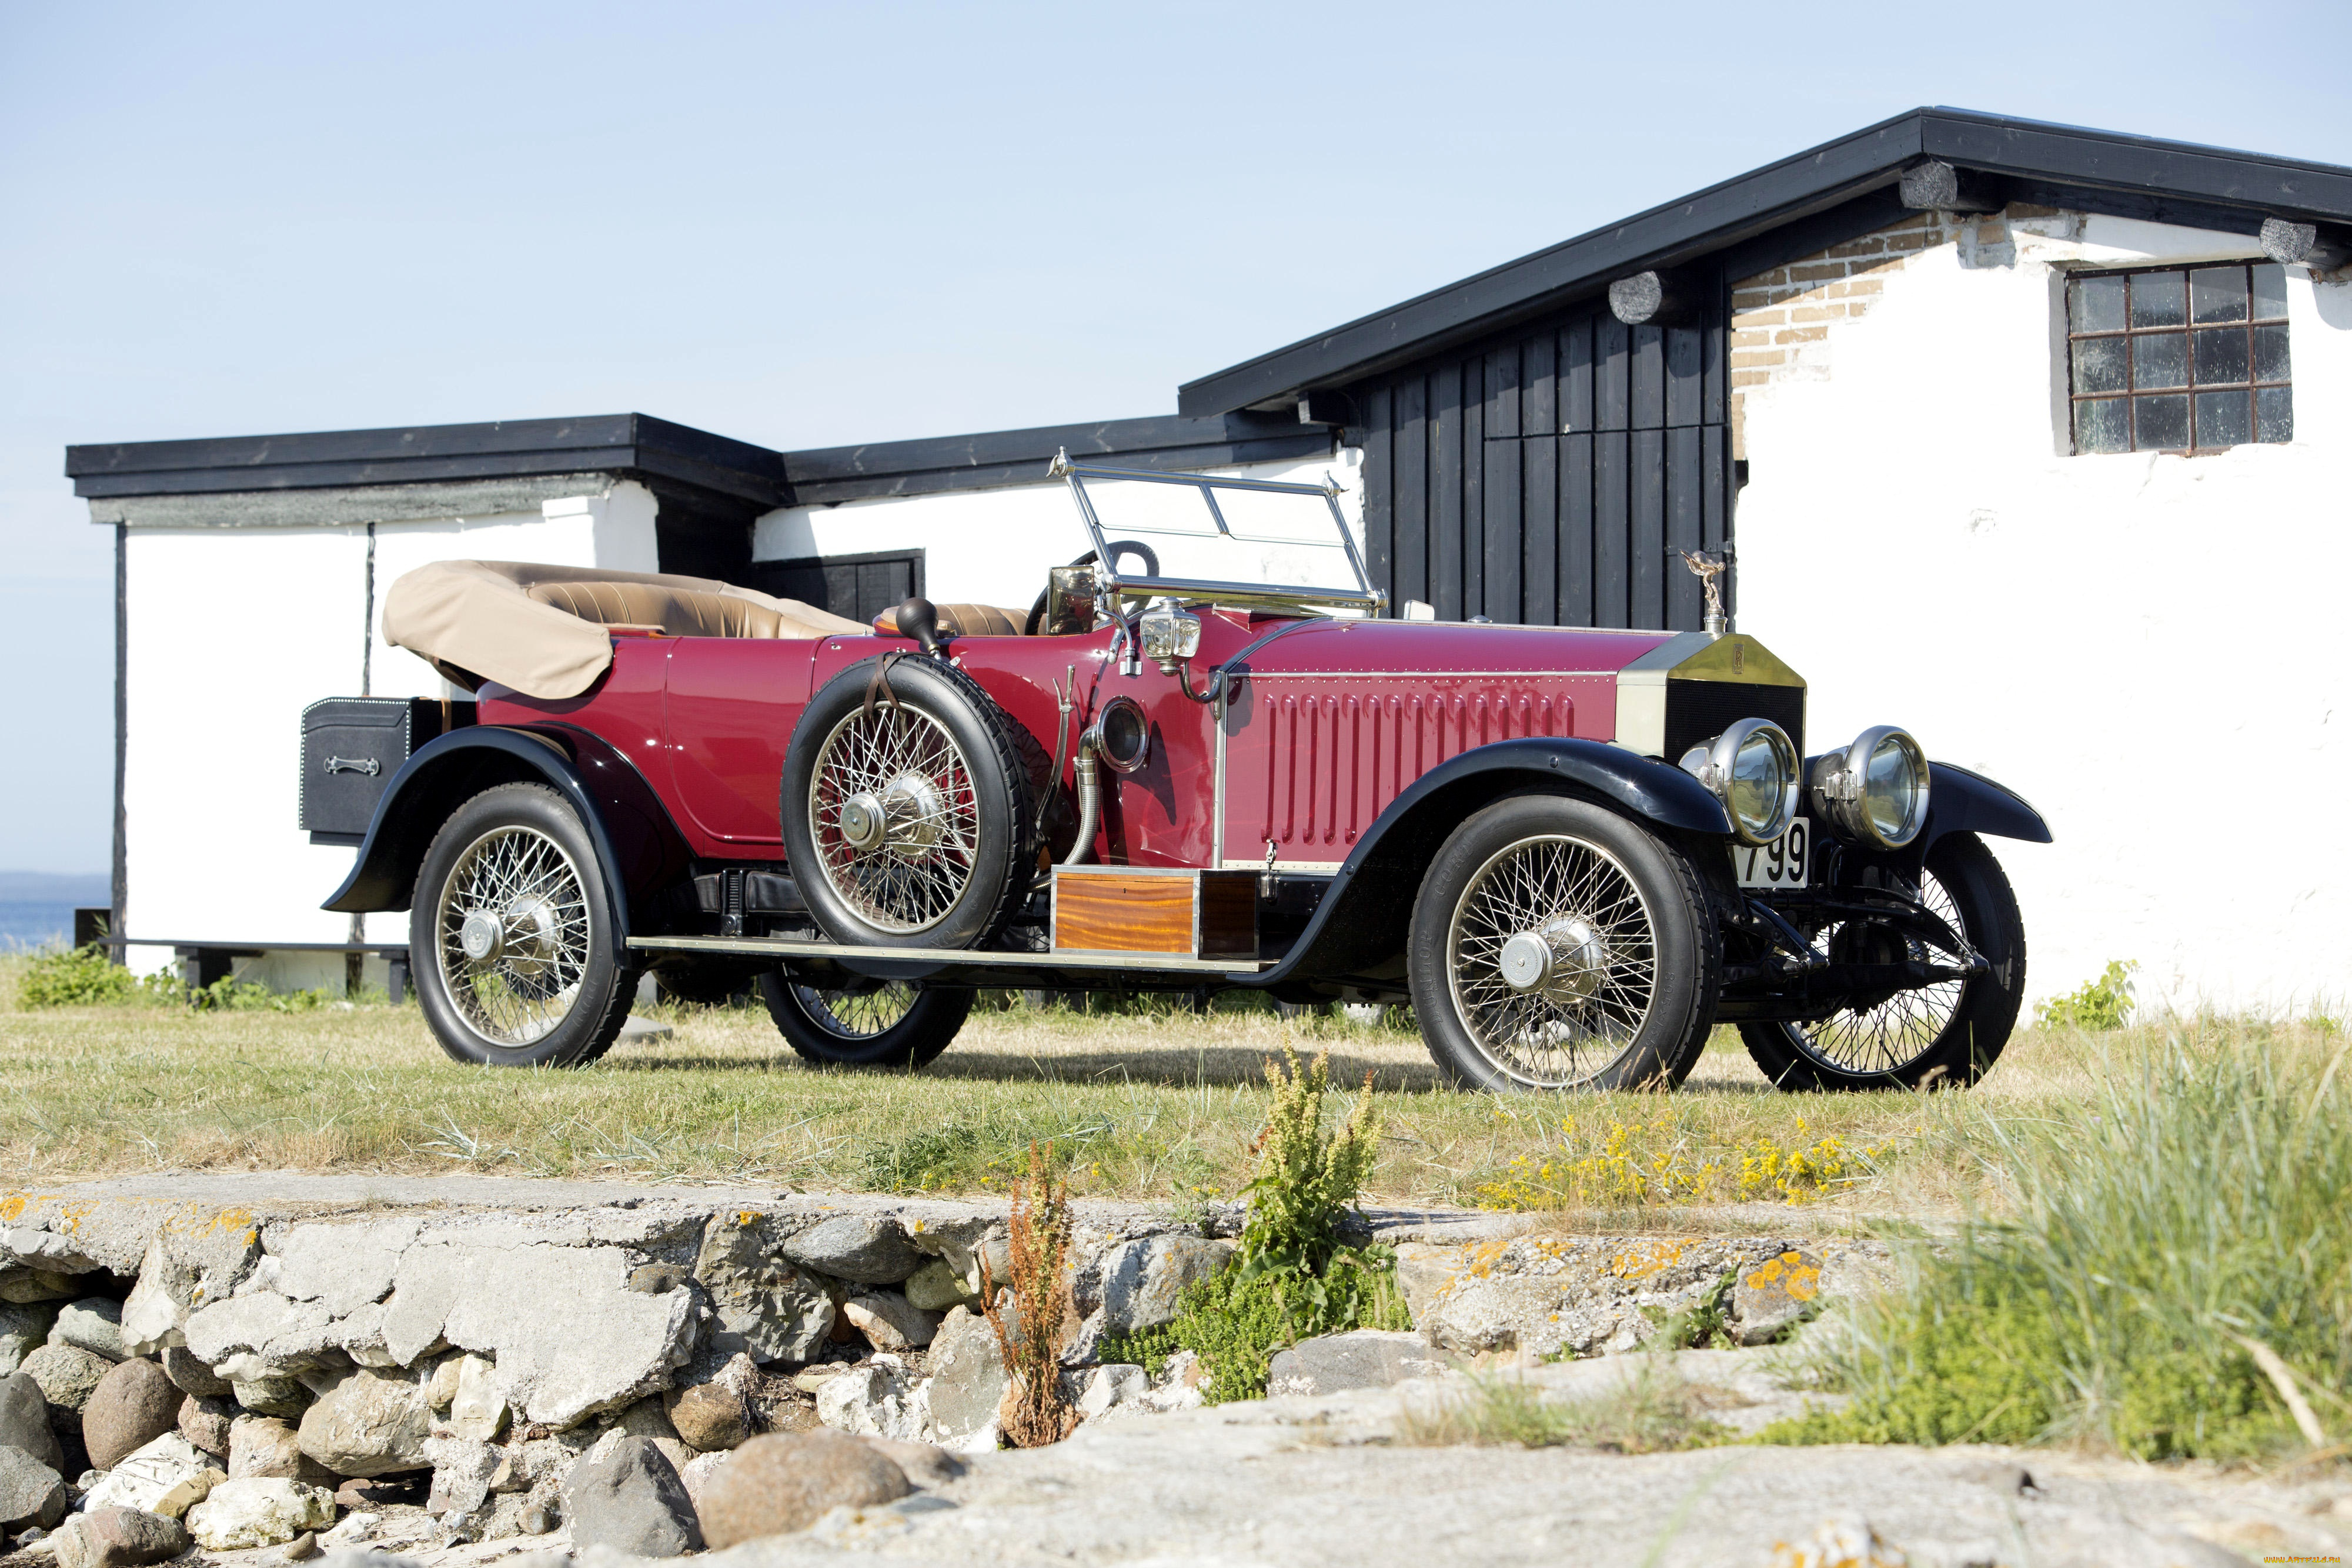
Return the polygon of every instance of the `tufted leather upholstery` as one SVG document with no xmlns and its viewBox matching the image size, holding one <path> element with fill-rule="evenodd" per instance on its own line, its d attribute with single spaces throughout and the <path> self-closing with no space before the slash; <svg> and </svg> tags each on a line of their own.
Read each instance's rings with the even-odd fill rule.
<svg viewBox="0 0 2352 1568">
<path fill-rule="evenodd" d="M 1012 611 L 986 605 L 967 603 L 940 603 L 936 606 L 940 632 L 946 636 L 1021 636 L 1027 612 Z M 877 614 L 873 621 L 874 631 L 882 635 L 899 636 L 895 608 Z"/>
</svg>

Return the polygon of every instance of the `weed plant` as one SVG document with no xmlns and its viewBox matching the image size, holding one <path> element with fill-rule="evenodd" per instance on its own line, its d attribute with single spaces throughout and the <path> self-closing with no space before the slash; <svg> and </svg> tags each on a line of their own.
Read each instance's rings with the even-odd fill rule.
<svg viewBox="0 0 2352 1568">
<path fill-rule="evenodd" d="M 1670 1361 L 1645 1355 L 1632 1375 L 1600 1393 L 1575 1399 L 1547 1398 L 1539 1385 L 1507 1373 L 1472 1375 L 1465 1392 L 1443 1391 L 1428 1401 L 1408 1400 L 1397 1423 L 1397 1440 L 1412 1446 L 1513 1446 L 1533 1448 L 1576 1445 L 1624 1455 L 1665 1452 L 1712 1444 L 1729 1435 L 1708 1413 L 1719 1395 L 1677 1374 Z"/>
<path fill-rule="evenodd" d="M 1975 1151 L 2010 1190 L 2006 1215 L 1968 1222 L 1948 1247 L 1911 1254 L 1904 1290 L 1858 1310 L 1851 1333 L 1827 1342 L 1824 1383 L 1853 1395 L 1843 1413 L 1813 1414 L 1767 1431 L 1775 1441 L 2081 1442 L 2143 1458 L 2244 1458 L 2352 1433 L 2352 1090 L 2343 1068 L 2349 1045 L 2324 1031 L 2242 1025 L 2226 1030 L 2183 1029 L 2137 1060 L 2117 1053 L 2084 1113 L 2030 1124 L 1973 1114 Z"/>
<path fill-rule="evenodd" d="M 2110 961 L 2099 977 L 2088 982 L 2074 993 L 2045 999 L 2036 1008 L 2036 1026 L 2102 1031 L 2122 1029 L 2128 1023 L 2134 1002 L 2133 975 L 2138 967 L 2136 962 Z"/>
<path fill-rule="evenodd" d="M 1010 1220 L 1008 1288 L 1000 1292 L 984 1256 L 982 1260 L 983 1312 L 998 1341 L 1009 1380 L 1001 1406 L 1001 1429 L 1013 1447 L 1032 1448 L 1060 1441 L 1080 1420 L 1061 1392 L 1060 1356 L 1073 1317 L 1070 1270 L 1072 1217 L 1066 1183 L 1057 1182 L 1053 1163 L 1042 1145 L 1031 1145 L 1027 1177 L 1014 1186 Z"/>
<path fill-rule="evenodd" d="M 112 959 L 105 948 L 93 943 L 78 948 L 51 950 L 33 955 L 23 966 L 16 983 L 16 1005 L 28 1009 L 143 1006 L 177 1006 L 192 1011 L 250 1011 L 306 1012 L 343 1004 L 345 998 L 322 988 L 279 993 L 268 987 L 226 977 L 202 988 L 190 988 L 168 971 L 138 976 Z"/>
</svg>

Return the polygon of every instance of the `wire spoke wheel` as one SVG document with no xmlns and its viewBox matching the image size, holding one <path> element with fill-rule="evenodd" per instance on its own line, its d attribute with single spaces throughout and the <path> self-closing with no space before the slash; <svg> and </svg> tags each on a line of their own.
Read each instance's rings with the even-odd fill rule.
<svg viewBox="0 0 2352 1568">
<path fill-rule="evenodd" d="M 1808 1054 L 1831 1066 L 1851 1073 L 1892 1073 L 1911 1065 L 1937 1043 L 1960 1010 L 1967 988 L 1967 981 L 1952 978 L 1915 989 L 1904 989 L 1866 1009 L 1843 1010 L 1819 1021 L 1787 1025 L 1793 1041 Z M 1946 885 L 1930 872 L 1923 873 L 1919 891 L 1921 905 L 1967 942 L 1969 926 L 1958 904 Z M 1899 937 L 1909 961 L 1958 963 L 1964 956 L 1910 936 Z M 1826 958 L 1836 956 L 1848 932 L 1844 923 L 1827 925 L 1813 936 L 1813 948 Z"/>
<path fill-rule="evenodd" d="M 919 994 L 911 985 L 895 981 L 862 989 L 833 990 L 796 985 L 793 991 L 812 1023 L 828 1034 L 845 1041 L 860 1042 L 877 1039 L 902 1021 L 911 1012 Z"/>
<path fill-rule="evenodd" d="M 808 820 L 820 869 L 830 888 L 861 919 L 882 930 L 905 936 L 928 930 L 950 915 L 975 877 L 980 852 L 981 811 L 970 763 L 940 720 L 908 703 L 877 703 L 845 716 L 827 735 L 815 760 L 808 795 Z"/>
<path fill-rule="evenodd" d="M 501 826 L 484 833 L 464 848 L 442 884 L 435 919 L 435 955 L 445 990 L 465 1025 L 492 1045 L 511 1050 L 533 1045 L 562 1025 L 579 1000 L 591 954 L 591 920 L 581 873 L 569 853 L 552 837 L 530 826 Z"/>
<path fill-rule="evenodd" d="M 1561 834 L 1527 838 L 1501 848 L 1473 873 L 1454 907 L 1446 938 L 1453 1000 L 1475 1045 L 1497 1068 L 1528 1086 L 1561 1088 L 1586 1084 L 1632 1048 L 1651 1016 L 1658 991 L 1658 941 L 1654 913 L 1625 865 L 1605 847 L 1580 837 Z"/>
</svg>

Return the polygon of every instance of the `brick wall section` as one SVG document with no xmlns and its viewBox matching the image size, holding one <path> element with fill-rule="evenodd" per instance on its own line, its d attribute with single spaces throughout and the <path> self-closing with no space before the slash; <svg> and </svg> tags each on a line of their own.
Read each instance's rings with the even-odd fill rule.
<svg viewBox="0 0 2352 1568">
<path fill-rule="evenodd" d="M 1748 392 L 1786 382 L 1829 380 L 1831 373 L 1830 347 L 1832 326 L 1865 315 L 1880 298 L 1886 275 L 1935 246 L 1963 242 L 1979 247 L 2010 242 L 2004 214 L 1974 218 L 1941 214 L 1920 214 L 1885 228 L 1735 283 L 1732 298 L 1731 369 L 1735 456 L 1745 456 L 1744 404 Z"/>
</svg>

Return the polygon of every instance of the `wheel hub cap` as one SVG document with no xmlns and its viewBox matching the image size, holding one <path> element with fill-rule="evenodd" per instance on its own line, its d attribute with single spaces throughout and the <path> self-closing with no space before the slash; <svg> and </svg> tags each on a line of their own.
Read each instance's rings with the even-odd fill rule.
<svg viewBox="0 0 2352 1568">
<path fill-rule="evenodd" d="M 467 959 L 476 963 L 486 963 L 499 957 L 504 946 L 504 923 L 496 915 L 485 911 L 475 911 L 465 917 L 460 933 L 460 945 Z"/>
<path fill-rule="evenodd" d="M 889 821 L 889 836 L 894 847 L 915 852 L 929 851 L 940 842 L 946 800 L 934 780 L 919 774 L 903 774 L 890 782 L 883 796 Z"/>
<path fill-rule="evenodd" d="M 1538 929 L 1520 931 L 1505 941 L 1496 958 L 1505 983 L 1519 993 L 1535 993 L 1556 1004 L 1570 1004 L 1590 998 L 1599 988 L 1608 970 L 1607 948 L 1591 925 L 1581 917 L 1567 917 L 1549 922 Z"/>
<path fill-rule="evenodd" d="M 856 852 L 866 852 L 881 847 L 887 837 L 887 813 L 881 799 L 874 792 L 861 792 L 845 802 L 839 813 L 838 825 L 843 841 Z"/>
</svg>

